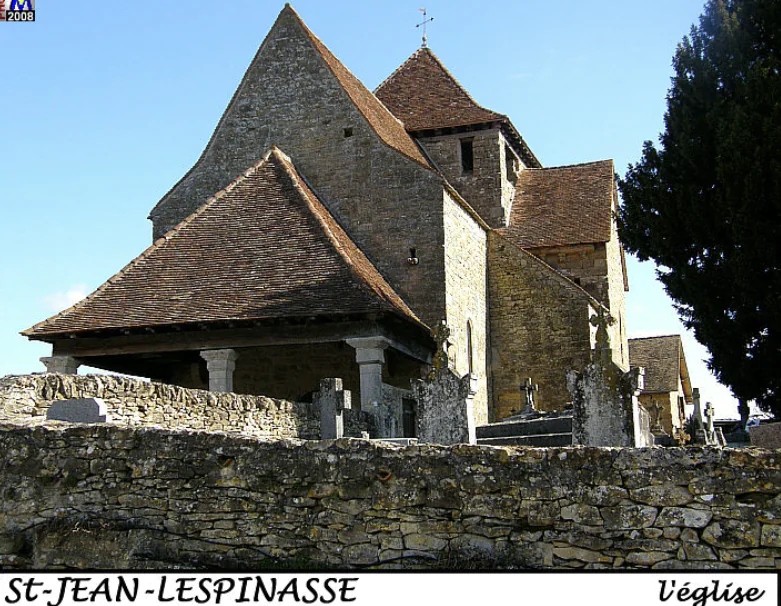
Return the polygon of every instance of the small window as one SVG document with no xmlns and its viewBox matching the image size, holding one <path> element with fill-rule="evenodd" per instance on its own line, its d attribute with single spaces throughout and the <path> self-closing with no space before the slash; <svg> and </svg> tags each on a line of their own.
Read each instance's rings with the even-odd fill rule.
<svg viewBox="0 0 781 606">
<path fill-rule="evenodd" d="M 345 128 L 344 129 L 344 136 L 345 138 L 352 137 L 353 135 L 353 128 L 349 127 Z"/>
<path fill-rule="evenodd" d="M 514 155 L 509 146 L 505 146 L 505 151 L 506 171 L 507 179 L 514 182 L 516 178 L 516 159 Z"/>
<path fill-rule="evenodd" d="M 460 139 L 461 163 L 463 173 L 472 173 L 474 165 L 473 142 L 472 137 L 467 139 Z"/>
<path fill-rule="evenodd" d="M 470 376 L 474 376 L 473 357 L 472 323 L 470 319 L 467 323 L 467 350 L 468 368 L 468 372 Z"/>
</svg>

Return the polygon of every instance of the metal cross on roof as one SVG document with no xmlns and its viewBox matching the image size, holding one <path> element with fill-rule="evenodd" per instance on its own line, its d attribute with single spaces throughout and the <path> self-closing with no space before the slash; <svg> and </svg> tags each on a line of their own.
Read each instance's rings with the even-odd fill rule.
<svg viewBox="0 0 781 606">
<path fill-rule="evenodd" d="M 425 8 L 422 8 L 418 10 L 423 13 L 423 20 L 420 24 L 416 24 L 416 28 L 420 28 L 422 26 L 423 30 L 422 43 L 422 48 L 426 48 L 427 46 L 426 23 L 433 21 L 433 17 L 427 19 L 427 12 Z"/>
</svg>

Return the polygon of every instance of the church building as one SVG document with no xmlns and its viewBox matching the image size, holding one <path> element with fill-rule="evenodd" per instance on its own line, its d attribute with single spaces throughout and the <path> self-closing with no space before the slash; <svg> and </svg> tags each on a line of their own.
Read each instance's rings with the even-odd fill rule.
<svg viewBox="0 0 781 606">
<path fill-rule="evenodd" d="M 561 412 L 570 406 L 566 375 L 589 364 L 597 333 L 593 317 L 608 317 L 613 363 L 629 370 L 625 297 L 628 286 L 624 255 L 613 218 L 618 202 L 612 160 L 544 168 L 508 116 L 479 106 L 427 46 L 420 48 L 372 92 L 351 73 L 286 5 L 258 50 L 198 161 L 152 208 L 153 244 L 84 300 L 23 332 L 28 338 L 52 343 L 52 357 L 44 359 L 50 371 L 73 372 L 82 364 L 188 387 L 307 400 L 324 377 L 341 377 L 365 411 L 393 394 L 406 399 L 411 382 L 426 373 L 437 347 L 430 330 L 446 323 L 448 365 L 457 375 L 471 375 L 475 421 L 478 425 L 509 418 L 522 408 L 521 386 L 528 377 L 537 385 L 536 408 Z"/>
</svg>

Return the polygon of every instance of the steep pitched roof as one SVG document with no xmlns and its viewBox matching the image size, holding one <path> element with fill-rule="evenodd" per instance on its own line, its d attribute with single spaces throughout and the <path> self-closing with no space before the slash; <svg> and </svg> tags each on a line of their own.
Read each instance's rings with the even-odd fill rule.
<svg viewBox="0 0 781 606">
<path fill-rule="evenodd" d="M 523 248 L 530 248 L 604 242 L 610 241 L 613 208 L 614 172 L 612 159 L 576 165 L 539 169 L 529 169 L 521 171 L 517 183 L 508 227 L 498 231 Z"/>
<path fill-rule="evenodd" d="M 456 80 L 428 47 L 420 48 L 400 66 L 396 71 L 377 87 L 375 94 L 395 116 L 402 121 L 408 130 L 413 131 L 451 127 L 504 120 L 506 116 L 481 107 Z"/>
<path fill-rule="evenodd" d="M 419 49 L 374 90 L 375 94 L 395 116 L 403 122 L 407 130 L 412 132 L 470 126 L 495 122 L 499 123 L 505 135 L 528 166 L 537 167 L 542 166 L 506 115 L 489 110 L 479 105 L 429 48 L 425 47 Z"/>
<path fill-rule="evenodd" d="M 282 12 L 289 11 L 294 15 L 298 22 L 335 76 L 369 124 L 386 144 L 423 165 L 430 168 L 430 164 L 407 132 L 404 125 L 388 108 L 351 73 L 311 31 L 288 3 Z"/>
<path fill-rule="evenodd" d="M 402 124 L 330 51 L 312 32 L 290 5 L 286 4 L 252 60 L 201 155 L 193 166 L 158 202 L 150 213 L 149 218 L 154 218 L 180 185 L 185 181 L 208 156 L 210 150 L 217 141 L 221 128 L 240 99 L 242 91 L 251 89 L 255 85 L 250 76 L 264 60 L 264 50 L 279 28 L 289 24 L 297 26 L 319 56 L 371 128 L 385 144 L 407 157 L 427 168 L 432 168 L 425 156 Z M 301 103 L 314 103 L 315 100 L 303 98 Z"/>
<path fill-rule="evenodd" d="M 328 212 L 283 153 L 274 147 L 265 157 L 154 244 L 83 301 L 21 333 L 34 339 L 72 332 L 231 320 L 242 320 L 381 312 L 391 312 L 418 324 L 422 324 Z"/>
<path fill-rule="evenodd" d="M 687 401 L 691 401 L 691 384 L 680 335 L 668 335 L 655 337 L 628 339 L 630 367 L 645 367 L 645 380 L 644 393 L 654 393 L 677 392 L 680 378 Z"/>
</svg>

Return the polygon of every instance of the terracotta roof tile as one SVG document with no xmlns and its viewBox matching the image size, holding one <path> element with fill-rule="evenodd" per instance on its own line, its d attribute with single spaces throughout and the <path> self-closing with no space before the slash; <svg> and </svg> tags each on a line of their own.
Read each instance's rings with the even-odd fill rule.
<svg viewBox="0 0 781 606">
<path fill-rule="evenodd" d="M 508 227 L 498 231 L 523 248 L 545 247 L 589 243 L 606 242 L 610 239 L 613 207 L 614 173 L 612 160 L 608 160 L 569 166 L 522 170 L 518 179 Z"/>
<path fill-rule="evenodd" d="M 401 120 L 409 131 L 414 131 L 443 128 L 506 120 L 506 116 L 481 107 L 448 71 L 429 48 L 420 48 L 375 90 L 375 94 L 395 116 Z"/>
<path fill-rule="evenodd" d="M 686 381 L 689 380 L 680 334 L 663 336 L 632 339 L 628 339 L 630 365 L 634 367 L 645 367 L 645 386 L 642 392 L 651 393 L 674 392 L 678 391 L 678 382 L 683 374 Z M 682 364 L 685 370 L 681 373 Z"/>
<path fill-rule="evenodd" d="M 542 166 L 507 116 L 481 107 L 452 75 L 428 47 L 418 50 L 409 58 L 375 90 L 375 94 L 395 116 L 403 122 L 407 130 L 411 132 L 462 127 L 498 122 L 507 138 L 516 149 L 527 166 L 538 168 Z"/>
<path fill-rule="evenodd" d="M 363 85 L 331 52 L 310 30 L 290 6 L 286 5 L 283 11 L 288 10 L 295 16 L 301 26 L 342 86 L 369 124 L 386 144 L 410 158 L 430 169 L 430 165 L 414 141 L 406 131 L 404 125 L 378 100 L 376 96 Z"/>
<path fill-rule="evenodd" d="M 274 147 L 260 161 L 149 248 L 87 298 L 22 333 L 32 338 L 90 330 L 142 327 L 199 322 L 390 312 L 421 325 L 419 320 L 343 230 L 296 171 L 288 157 Z"/>
</svg>

